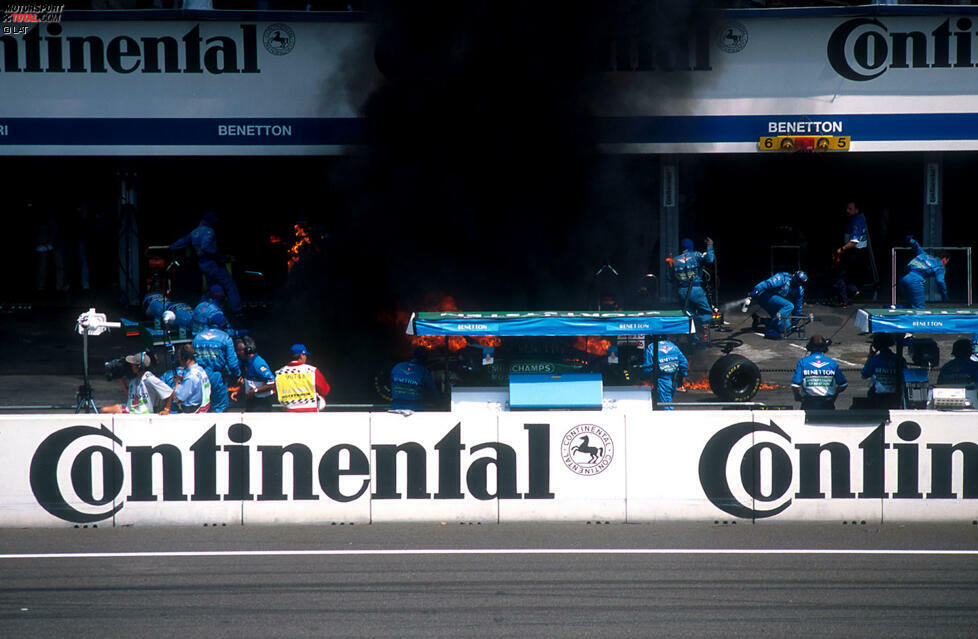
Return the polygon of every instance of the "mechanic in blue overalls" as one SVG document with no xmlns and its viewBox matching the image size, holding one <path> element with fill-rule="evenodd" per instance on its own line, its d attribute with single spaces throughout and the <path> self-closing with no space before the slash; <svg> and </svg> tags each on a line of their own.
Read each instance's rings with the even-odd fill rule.
<svg viewBox="0 0 978 639">
<path fill-rule="evenodd" d="M 787 334 L 792 323 L 791 315 L 800 315 L 804 304 L 804 291 L 803 284 L 808 281 L 807 274 L 803 271 L 799 271 L 793 274 L 781 272 L 757 284 L 748 295 L 748 300 L 756 302 L 769 313 L 771 317 L 765 321 L 766 326 L 765 337 L 773 339 L 780 339 Z M 758 322 L 755 313 L 755 324 Z"/>
<path fill-rule="evenodd" d="M 241 311 L 241 300 L 236 286 L 225 266 L 223 259 L 218 252 L 214 227 L 218 218 L 214 212 L 208 211 L 204 215 L 200 224 L 190 234 L 173 242 L 170 246 L 171 251 L 179 250 L 191 245 L 196 255 L 199 268 L 206 278 L 208 285 L 220 284 L 227 296 L 231 311 L 236 314 Z"/>
<path fill-rule="evenodd" d="M 668 340 L 659 340 L 658 345 L 658 378 L 656 386 L 657 402 L 672 402 L 675 389 L 683 386 L 685 378 L 688 372 L 688 361 L 677 345 Z M 645 349 L 643 365 L 643 378 L 652 379 L 655 353 L 655 342 L 651 342 Z M 672 406 L 663 408 L 667 410 L 673 410 Z"/>
<path fill-rule="evenodd" d="M 948 300 L 947 288 L 945 280 L 945 270 L 949 259 L 946 254 L 931 255 L 927 253 L 912 236 L 907 236 L 906 240 L 916 251 L 916 255 L 907 265 L 909 271 L 900 281 L 901 289 L 910 309 L 925 309 L 925 293 L 924 286 L 927 279 L 933 277 L 939 290 L 943 303 Z"/>
<path fill-rule="evenodd" d="M 223 380 L 222 374 L 212 371 L 204 370 L 210 383 L 210 409 L 206 412 L 219 413 L 226 412 L 229 405 L 229 400 L 227 387 Z M 175 369 L 166 371 L 160 376 L 163 381 L 172 387 L 176 385 L 176 378 L 181 378 L 185 375 L 185 370 L 182 366 Z"/>
<path fill-rule="evenodd" d="M 937 384 L 978 385 L 978 362 L 971 360 L 971 341 L 967 339 L 959 339 L 954 342 L 952 348 L 952 359 L 941 367 L 937 381 Z"/>
<path fill-rule="evenodd" d="M 868 398 L 874 407 L 881 408 L 896 408 L 900 406 L 899 387 L 899 374 L 907 365 L 906 360 L 897 356 L 891 349 L 895 344 L 895 340 L 891 335 L 884 333 L 877 333 L 873 337 L 867 361 L 861 371 L 861 378 L 870 379 Z"/>
<path fill-rule="evenodd" d="M 703 253 L 695 252 L 693 241 L 689 238 L 684 238 L 681 242 L 682 254 L 668 261 L 672 268 L 666 272 L 669 280 L 676 283 L 678 299 L 683 309 L 693 317 L 697 330 L 701 330 L 704 323 L 708 323 L 712 318 L 713 310 L 702 287 L 701 269 L 703 264 L 710 264 L 714 262 L 715 258 L 712 239 L 706 238 L 707 251 Z"/>
<path fill-rule="evenodd" d="M 407 410 L 416 411 L 422 409 L 426 398 L 436 402 L 440 396 L 431 374 L 425 366 L 427 359 L 427 350 L 422 347 L 416 347 L 410 360 L 398 364 L 393 367 L 391 372 L 390 383 L 393 410 Z"/>
<path fill-rule="evenodd" d="M 227 321 L 222 309 L 222 305 L 224 301 L 224 292 L 222 287 L 218 285 L 212 285 L 193 311 L 192 329 L 194 333 L 198 333 L 211 326 L 223 329 L 227 328 Z"/>
<path fill-rule="evenodd" d="M 869 262 L 868 239 L 868 229 L 865 217 L 854 201 L 849 201 L 846 207 L 846 213 L 849 217 L 846 227 L 843 245 L 836 250 L 839 270 L 834 285 L 837 292 L 842 306 L 847 306 L 849 302 L 849 294 L 859 294 L 857 283 L 866 281 Z"/>
<path fill-rule="evenodd" d="M 275 376 L 264 358 L 258 354 L 255 340 L 248 335 L 235 340 L 235 347 L 242 371 L 242 378 L 238 380 L 244 394 L 243 403 L 245 412 L 270 412 L 274 401 L 275 381 Z"/>
<path fill-rule="evenodd" d="M 822 335 L 816 334 L 810 338 L 806 347 L 810 354 L 798 361 L 791 385 L 796 401 L 800 401 L 802 410 L 819 409 L 834 410 L 837 396 L 847 388 L 848 383 L 837 363 L 825 354 L 829 345 Z"/>
<path fill-rule="evenodd" d="M 226 379 L 237 380 L 241 377 L 240 366 L 232 338 L 225 332 L 219 328 L 209 327 L 195 336 L 192 343 L 196 353 L 196 362 L 207 371 L 211 384 L 211 394 L 212 412 L 223 412 L 227 407 L 229 402 L 227 384 Z"/>
</svg>

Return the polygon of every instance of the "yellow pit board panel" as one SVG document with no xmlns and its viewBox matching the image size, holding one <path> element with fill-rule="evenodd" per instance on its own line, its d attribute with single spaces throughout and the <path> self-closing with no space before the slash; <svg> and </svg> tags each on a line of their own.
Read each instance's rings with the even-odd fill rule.
<svg viewBox="0 0 978 639">
<path fill-rule="evenodd" d="M 848 151 L 850 147 L 850 136 L 767 136 L 759 138 L 759 151 L 780 151 L 784 152 L 797 151 Z"/>
</svg>

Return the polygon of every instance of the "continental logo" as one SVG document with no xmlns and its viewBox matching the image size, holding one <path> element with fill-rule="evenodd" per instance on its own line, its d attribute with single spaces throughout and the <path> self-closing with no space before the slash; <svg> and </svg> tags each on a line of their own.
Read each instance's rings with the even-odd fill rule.
<svg viewBox="0 0 978 639">
<path fill-rule="evenodd" d="M 974 22 L 969 18 L 962 17 L 955 19 L 949 18 L 940 23 L 919 31 L 893 31 L 881 20 L 874 18 L 856 18 L 842 23 L 832 32 L 827 45 L 827 57 L 832 68 L 842 77 L 852 81 L 863 82 L 878 78 L 891 69 L 948 69 L 952 68 L 973 69 L 976 65 L 976 49 L 973 45 L 974 39 Z"/>
<path fill-rule="evenodd" d="M 372 471 L 376 479 L 370 499 L 461 500 L 468 496 L 479 500 L 508 499 L 552 500 L 556 497 L 550 488 L 550 425 L 526 423 L 526 460 L 521 464 L 517 451 L 509 445 L 491 441 L 467 447 L 461 442 L 461 424 L 457 424 L 429 451 L 419 443 L 373 444 L 369 452 L 349 443 L 336 444 L 317 457 L 308 445 L 298 442 L 282 445 L 254 442 L 252 428 L 243 423 L 235 423 L 219 436 L 216 425 L 206 430 L 187 450 L 164 441 L 152 446 L 128 446 L 108 428 L 76 425 L 53 432 L 36 449 L 30 465 L 30 486 L 37 503 L 50 514 L 68 522 L 88 524 L 111 518 L 130 502 L 315 501 L 323 498 L 338 502 L 350 502 L 364 497 L 370 487 Z M 406 491 L 399 493 L 397 483 L 399 459 L 406 465 Z M 437 468 L 437 488 L 428 484 L 427 467 Z M 162 466 L 162 484 L 154 484 L 154 463 Z M 251 477 L 252 460 L 257 455 L 258 477 Z M 284 471 L 286 454 L 291 462 L 292 476 Z M 218 478 L 218 468 L 226 468 L 227 476 Z M 526 468 L 526 475 L 518 478 L 518 468 Z M 524 492 L 517 490 L 518 479 L 523 482 Z M 260 493 L 253 490 L 253 482 L 260 485 Z M 190 485 L 183 483 L 189 469 Z"/>
<path fill-rule="evenodd" d="M 792 442 L 790 436 L 773 421 L 768 425 L 750 422 L 733 424 L 715 433 L 705 445 L 699 460 L 699 479 L 706 497 L 719 509 L 736 517 L 756 519 L 774 517 L 789 508 L 794 500 L 814 500 L 828 497 L 821 486 L 822 464 L 828 462 L 831 480 L 830 498 L 835 499 L 884 499 L 919 500 L 978 499 L 978 443 L 971 441 L 952 443 L 928 443 L 924 451 L 915 442 L 921 435 L 921 425 L 912 421 L 904 421 L 896 427 L 897 443 L 885 443 L 885 424 L 881 424 L 859 443 L 856 450 L 842 442 L 812 443 Z M 896 491 L 886 491 L 887 463 L 893 461 L 884 453 L 888 450 L 896 450 Z M 952 488 L 952 460 L 958 454 L 963 468 L 963 481 L 958 492 Z M 922 455 L 929 455 L 930 477 L 922 483 L 919 471 Z M 798 490 L 793 494 L 789 493 L 796 473 Z M 861 485 L 852 486 L 852 475 L 861 476 Z M 861 460 L 859 472 L 853 466 L 855 460 Z"/>
<path fill-rule="evenodd" d="M 106 73 L 129 74 L 138 72 L 144 74 L 261 74 L 259 63 L 259 38 L 256 24 L 240 24 L 238 30 L 203 38 L 198 24 L 182 35 L 138 36 L 120 35 L 107 39 L 97 35 L 72 35 L 65 37 L 62 24 L 48 23 L 32 27 L 21 35 L 0 35 L 0 72 L 5 73 Z M 296 36 L 286 24 L 275 24 L 279 28 L 263 33 L 262 42 L 269 53 L 279 56 L 288 54 L 296 45 Z"/>
</svg>

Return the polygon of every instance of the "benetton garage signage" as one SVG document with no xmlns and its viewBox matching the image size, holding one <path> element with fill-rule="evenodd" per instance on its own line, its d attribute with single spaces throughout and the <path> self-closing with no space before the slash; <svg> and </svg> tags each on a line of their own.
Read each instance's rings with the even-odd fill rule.
<svg viewBox="0 0 978 639">
<path fill-rule="evenodd" d="M 219 423 L 205 416 L 92 418 L 80 417 L 15 417 L 0 419 L 0 519 L 5 525 L 218 523 L 436 521 L 652 521 L 682 519 L 972 520 L 978 517 L 978 448 L 970 414 L 895 413 L 890 424 L 806 425 L 803 412 L 779 412 L 775 423 L 764 412 L 736 422 L 728 411 L 690 414 L 538 413 L 484 415 L 422 414 L 224 415 Z"/>
</svg>

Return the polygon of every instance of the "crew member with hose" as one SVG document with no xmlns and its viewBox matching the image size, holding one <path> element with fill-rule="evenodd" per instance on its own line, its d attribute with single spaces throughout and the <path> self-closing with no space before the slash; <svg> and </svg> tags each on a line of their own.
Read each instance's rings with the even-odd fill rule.
<svg viewBox="0 0 978 639">
<path fill-rule="evenodd" d="M 780 339 L 788 334 L 790 328 L 794 323 L 792 315 L 796 316 L 801 314 L 804 302 L 804 283 L 808 281 L 807 275 L 803 270 L 792 274 L 785 272 L 780 272 L 756 285 L 749 293 L 746 302 L 755 301 L 770 314 L 770 318 L 764 321 L 766 326 L 765 337 L 773 339 Z M 754 314 L 755 328 L 759 323 L 759 318 Z"/>
<path fill-rule="evenodd" d="M 291 348 L 292 359 L 287 365 L 276 371 L 275 377 L 276 391 L 280 402 L 289 412 L 317 412 L 325 407 L 326 402 L 325 398 L 331 389 L 320 371 L 315 367 L 307 363 L 309 353 L 304 344 L 294 344 Z"/>
<path fill-rule="evenodd" d="M 414 349 L 411 359 L 394 366 L 391 372 L 390 383 L 392 398 L 392 409 L 397 410 L 406 410 L 417 411 L 423 408 L 425 399 L 438 400 L 439 394 L 432 376 L 425 366 L 427 359 L 427 350 L 420 346 Z"/>
<path fill-rule="evenodd" d="M 675 390 L 683 387 L 688 370 L 688 360 L 676 344 L 668 340 L 658 340 L 658 377 L 656 385 L 657 402 L 672 402 Z M 643 378 L 652 379 L 655 362 L 655 341 L 646 347 L 644 355 L 643 369 Z M 673 410 L 672 406 L 666 406 L 664 410 Z"/>
<path fill-rule="evenodd" d="M 924 287 L 927 279 L 933 278 L 938 288 L 943 302 L 947 302 L 948 298 L 947 288 L 945 280 L 945 271 L 949 258 L 946 253 L 941 252 L 936 255 L 929 255 L 912 236 L 907 236 L 906 240 L 916 251 L 916 255 L 907 265 L 909 272 L 901 278 L 900 285 L 901 289 L 910 309 L 925 309 L 925 292 Z"/>
<path fill-rule="evenodd" d="M 847 388 L 848 383 L 837 363 L 825 354 L 829 345 L 822 335 L 816 334 L 810 338 L 806 347 L 810 354 L 798 361 L 791 385 L 796 401 L 800 401 L 802 410 L 818 409 L 834 410 L 837 396 Z"/>
<path fill-rule="evenodd" d="M 678 256 L 667 260 L 671 267 L 667 274 L 668 279 L 677 285 L 677 291 L 678 299 L 683 309 L 693 317 L 697 330 L 701 330 L 704 324 L 711 320 L 713 310 L 710 305 L 702 285 L 701 269 L 703 264 L 710 264 L 714 262 L 715 257 L 712 239 L 706 238 L 706 253 L 700 253 L 694 250 L 694 242 L 689 238 L 684 238 L 681 242 L 682 253 Z"/>
</svg>

